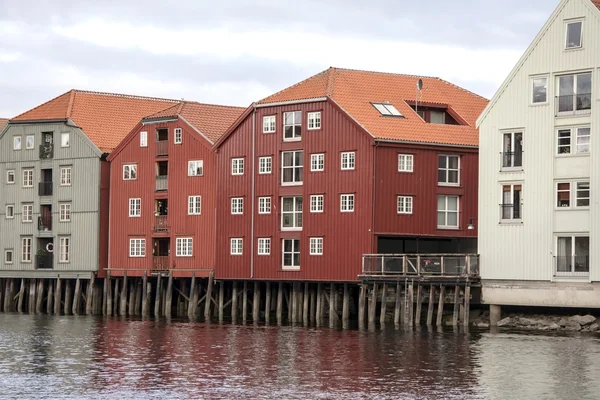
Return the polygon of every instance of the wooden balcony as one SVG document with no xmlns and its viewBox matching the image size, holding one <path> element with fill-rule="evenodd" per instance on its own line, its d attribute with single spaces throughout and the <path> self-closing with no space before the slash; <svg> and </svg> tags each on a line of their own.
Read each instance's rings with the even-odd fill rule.
<svg viewBox="0 0 600 400">
<path fill-rule="evenodd" d="M 39 182 L 39 196 L 52 196 L 53 192 L 53 182 Z"/>
<path fill-rule="evenodd" d="M 43 144 L 39 146 L 39 157 L 41 160 L 48 159 L 52 159 L 53 157 L 53 150 L 54 146 L 51 144 Z"/>
<path fill-rule="evenodd" d="M 168 189 L 168 176 L 166 175 L 158 175 L 160 176 L 156 176 L 156 190 L 157 192 L 162 191 L 167 191 Z"/>
<path fill-rule="evenodd" d="M 167 215 L 156 215 L 155 218 L 154 231 L 157 232 L 166 232 L 169 230 L 167 218 Z"/>
<path fill-rule="evenodd" d="M 156 141 L 156 156 L 159 157 L 164 157 L 168 156 L 168 140 L 164 140 L 160 141 Z"/>
<path fill-rule="evenodd" d="M 169 270 L 169 256 L 153 256 L 153 267 L 152 269 L 156 271 L 164 271 Z"/>
<path fill-rule="evenodd" d="M 47 215 L 46 215 L 38 217 L 38 230 L 41 231 L 45 231 L 47 232 L 52 231 L 52 218 L 51 214 Z"/>
</svg>

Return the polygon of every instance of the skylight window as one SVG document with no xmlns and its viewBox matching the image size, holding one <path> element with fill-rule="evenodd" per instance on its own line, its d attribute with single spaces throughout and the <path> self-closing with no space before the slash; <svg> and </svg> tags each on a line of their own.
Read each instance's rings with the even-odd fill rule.
<svg viewBox="0 0 600 400">
<path fill-rule="evenodd" d="M 403 116 L 395 107 L 395 106 L 389 103 L 372 103 L 372 104 L 382 115 L 386 116 L 403 117 Z"/>
</svg>

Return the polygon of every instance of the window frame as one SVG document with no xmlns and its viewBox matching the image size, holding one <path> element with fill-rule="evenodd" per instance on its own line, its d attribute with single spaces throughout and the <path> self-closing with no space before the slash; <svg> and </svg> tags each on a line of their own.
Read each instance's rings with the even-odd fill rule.
<svg viewBox="0 0 600 400">
<path fill-rule="evenodd" d="M 555 183 L 555 198 L 554 207 L 556 211 L 565 210 L 589 209 L 591 202 L 591 195 L 590 180 L 575 179 L 577 180 L 557 180 Z M 560 205 L 560 200 L 559 193 L 568 193 L 568 205 Z M 579 200 L 587 200 L 588 205 L 578 205 Z M 580 189 L 579 184 L 588 184 L 588 189 Z M 587 197 L 579 197 L 580 192 L 585 192 L 589 192 Z M 559 189 L 560 185 L 568 185 L 568 189 Z"/>
<path fill-rule="evenodd" d="M 176 237 L 176 251 L 175 257 L 193 257 L 193 237 Z"/>
<path fill-rule="evenodd" d="M 236 158 L 231 158 L 231 175 L 234 176 L 240 176 L 244 175 L 244 168 L 245 170 L 244 162 L 244 158 L 242 157 L 234 157 Z"/>
<path fill-rule="evenodd" d="M 521 181 L 517 182 L 500 182 L 500 218 L 499 220 L 500 224 L 521 224 L 523 220 L 523 205 L 524 183 Z M 515 204 L 514 200 L 515 190 L 515 186 L 520 186 L 520 192 L 518 208 L 519 212 L 519 218 L 514 218 L 515 210 Z M 510 186 L 510 195 L 511 203 L 505 203 L 504 196 L 505 191 L 504 190 L 504 186 Z M 504 218 L 504 208 L 507 206 L 511 206 L 511 218 Z"/>
<path fill-rule="evenodd" d="M 25 135 L 25 145 L 26 143 L 25 149 L 27 150 L 31 150 L 35 148 L 35 135 Z M 29 146 L 29 139 L 31 139 L 31 146 Z"/>
<path fill-rule="evenodd" d="M 141 216 L 141 198 L 129 198 L 128 201 L 128 217 L 140 218 Z"/>
<path fill-rule="evenodd" d="M 243 215 L 244 211 L 244 198 L 242 197 L 232 197 L 230 200 L 230 209 L 231 215 Z"/>
<path fill-rule="evenodd" d="M 301 260 L 301 253 L 300 238 L 283 238 L 281 244 L 282 244 L 281 251 L 282 256 L 281 265 L 282 270 L 300 270 Z M 285 241 L 292 241 L 292 252 L 285 252 Z M 292 264 L 287 266 L 285 264 L 285 254 L 291 254 L 291 258 Z M 295 264 L 294 257 L 298 253 L 298 265 Z M 297 249 L 296 246 L 296 241 L 297 243 Z"/>
<path fill-rule="evenodd" d="M 530 76 L 530 105 L 535 106 L 541 105 L 545 105 L 549 104 L 549 89 L 550 77 L 546 74 L 544 75 L 540 75 Z M 534 101 L 535 89 L 535 81 L 541 79 L 545 80 L 545 84 L 546 92 L 545 101 Z"/>
<path fill-rule="evenodd" d="M 324 158 L 325 154 L 323 153 L 314 153 L 310 154 L 311 158 L 310 165 L 311 165 L 310 170 L 312 172 L 323 172 L 324 170 Z"/>
<path fill-rule="evenodd" d="M 310 237 L 309 240 L 309 255 L 322 256 L 323 254 L 323 237 Z"/>
<path fill-rule="evenodd" d="M 574 126 L 565 126 L 557 127 L 555 131 L 556 133 L 555 156 L 561 157 L 580 156 L 589 156 L 591 152 L 591 140 L 592 138 L 591 125 L 576 125 Z M 588 143 L 579 143 L 579 138 L 588 137 Z M 589 130 L 587 135 L 580 135 L 580 130 L 585 130 Z M 569 141 L 569 145 L 561 144 L 561 140 L 568 139 Z M 560 136 L 561 132 L 566 132 L 569 131 L 569 136 Z M 580 151 L 579 148 L 587 145 L 587 151 Z M 568 149 L 568 151 L 561 151 L 561 149 Z"/>
<path fill-rule="evenodd" d="M 371 102 L 372 106 L 381 114 L 381 116 L 387 117 L 404 118 L 404 115 L 398 111 L 396 107 L 392 104 L 388 102 Z"/>
<path fill-rule="evenodd" d="M 398 153 L 398 172 L 403 173 L 413 173 L 414 171 L 414 154 L 412 154 Z M 401 167 L 401 159 L 404 158 L 404 164 L 405 168 L 403 170 Z M 409 164 L 410 165 L 410 169 L 408 169 Z"/>
<path fill-rule="evenodd" d="M 262 256 L 268 255 L 266 256 L 271 255 L 271 238 L 258 238 L 257 249 L 257 255 L 264 255 Z"/>
<path fill-rule="evenodd" d="M 34 169 L 32 168 L 24 168 L 22 171 L 22 187 L 25 188 L 33 188 L 34 186 Z M 26 179 L 26 175 L 30 175 L 28 179 Z M 25 183 L 29 183 L 30 180 L 30 185 Z"/>
<path fill-rule="evenodd" d="M 70 133 L 68 132 L 62 132 L 61 135 L 61 148 L 66 148 L 70 147 Z M 65 137 L 66 139 L 66 145 L 65 142 Z"/>
<path fill-rule="evenodd" d="M 310 195 L 310 213 L 323 213 L 324 211 L 324 195 L 322 194 L 317 194 L 315 195 Z M 320 198 L 320 203 L 319 201 Z M 312 206 L 314 205 L 315 207 Z"/>
<path fill-rule="evenodd" d="M 264 175 L 271 174 L 272 172 L 272 156 L 260 156 L 258 162 L 259 160 L 259 166 L 258 170 L 259 175 Z"/>
<path fill-rule="evenodd" d="M 133 163 L 134 164 L 123 164 L 122 169 L 122 180 L 128 181 L 129 180 L 137 180 L 137 164 Z"/>
<path fill-rule="evenodd" d="M 5 207 L 5 219 L 15 219 L 15 204 L 11 204 L 13 203 L 9 204 L 6 204 Z M 8 213 L 9 208 L 13 210 L 12 211 L 11 216 L 9 216 L 9 211 Z"/>
<path fill-rule="evenodd" d="M 6 171 L 6 184 L 8 185 L 12 185 L 16 183 L 16 171 L 13 169 L 11 169 Z M 12 175 L 12 181 L 8 178 Z"/>
<path fill-rule="evenodd" d="M 59 202 L 59 222 L 71 222 L 71 202 Z M 62 217 L 64 216 L 65 218 Z"/>
<path fill-rule="evenodd" d="M 413 196 L 403 195 L 397 195 L 397 214 L 404 215 L 409 215 L 413 214 L 414 201 Z M 400 205 L 402 199 L 402 209 L 401 209 Z"/>
<path fill-rule="evenodd" d="M 348 193 L 344 194 L 340 194 L 340 212 L 345 213 L 353 213 L 355 210 L 355 194 L 351 193 Z M 350 205 L 352 206 L 350 209 Z"/>
<path fill-rule="evenodd" d="M 203 160 L 188 160 L 188 177 L 199 177 L 203 176 Z M 199 173 L 198 169 L 200 169 Z"/>
<path fill-rule="evenodd" d="M 4 264 L 13 264 L 14 262 L 14 249 L 5 249 L 4 254 Z M 10 252 L 10 262 L 8 259 L 8 255 Z"/>
<path fill-rule="evenodd" d="M 347 170 L 355 170 L 356 162 L 356 152 L 354 151 L 344 151 L 346 152 L 341 152 L 340 159 L 340 168 L 342 171 Z"/>
<path fill-rule="evenodd" d="M 21 222 L 24 223 L 33 223 L 33 203 L 23 203 L 21 208 L 22 212 L 22 217 Z M 30 219 L 25 219 L 26 216 L 30 217 L 28 218 Z M 27 208 L 29 211 L 25 212 Z"/>
<path fill-rule="evenodd" d="M 322 125 L 321 115 L 321 111 L 316 111 L 312 112 L 308 112 L 307 115 L 307 130 L 320 130 Z M 311 122 L 313 123 L 312 128 L 311 126 Z"/>
<path fill-rule="evenodd" d="M 25 237 L 21 237 L 21 263 L 31 263 L 32 261 L 33 245 L 33 237 L 31 236 L 23 236 Z"/>
<path fill-rule="evenodd" d="M 144 258 L 146 255 L 146 238 L 129 238 L 129 258 Z"/>
<path fill-rule="evenodd" d="M 235 256 L 239 256 L 243 255 L 243 238 L 235 237 L 237 238 L 230 238 L 230 255 Z"/>
<path fill-rule="evenodd" d="M 564 41 L 565 47 L 565 51 L 581 49 L 583 47 L 584 19 L 574 19 L 565 21 L 565 36 Z M 569 25 L 573 24 L 581 24 L 579 42 L 579 46 L 569 46 Z"/>
<path fill-rule="evenodd" d="M 303 196 L 281 196 L 281 205 L 280 212 L 281 216 L 280 225 L 280 229 L 283 231 L 301 231 L 303 227 L 303 218 L 304 202 Z M 292 211 L 284 211 L 284 204 L 286 199 L 292 199 Z M 291 215 L 291 219 L 293 226 L 284 226 L 284 216 L 289 216 L 287 215 Z M 298 199 L 302 200 L 301 201 L 301 207 L 298 207 Z M 297 215 L 301 215 L 299 219 L 300 223 L 298 227 L 298 222 Z M 297 209 L 300 208 L 300 210 Z"/>
<path fill-rule="evenodd" d="M 263 116 L 263 134 L 276 133 L 276 115 L 269 115 L 267 116 Z"/>
<path fill-rule="evenodd" d="M 438 203 L 437 207 L 437 212 L 436 216 L 439 216 L 440 211 L 445 213 L 445 224 L 440 225 L 436 217 L 436 223 L 437 229 L 452 230 L 459 230 L 461 225 L 460 222 L 460 196 L 456 195 L 438 195 L 437 197 Z M 448 217 L 449 213 L 456 213 L 456 217 L 457 223 L 456 225 L 449 225 L 448 222 L 449 218 Z M 456 198 L 456 210 L 450 210 L 448 207 L 448 198 Z M 439 209 L 439 198 L 443 198 L 445 199 L 444 207 L 443 211 Z"/>
<path fill-rule="evenodd" d="M 590 273 L 590 268 L 589 255 L 592 245 L 590 242 L 590 236 L 589 232 L 572 234 L 570 233 L 555 233 L 555 237 L 554 242 L 555 248 L 554 273 L 556 277 L 587 277 Z M 588 242 L 588 271 L 574 271 L 574 266 L 576 266 L 575 257 L 577 257 L 576 250 L 576 242 L 577 238 L 587 238 Z M 569 238 L 570 242 L 571 254 L 566 256 L 559 256 L 559 238 Z M 555 257 L 570 257 L 571 271 L 558 271 L 558 258 Z"/>
<path fill-rule="evenodd" d="M 13 151 L 18 151 L 22 150 L 22 142 L 23 140 L 21 135 L 17 135 L 13 136 Z"/>
<path fill-rule="evenodd" d="M 556 110 L 555 117 L 571 117 L 575 115 L 590 115 L 593 107 L 593 100 L 592 96 L 595 84 L 594 79 L 594 75 L 593 70 L 586 70 L 575 72 L 563 73 L 555 75 L 555 91 Z M 563 95 L 561 95 L 561 78 L 566 78 L 569 77 L 573 77 L 572 88 L 572 93 Z M 590 79 L 590 93 L 580 92 L 578 87 L 582 76 L 589 75 Z M 571 110 L 561 110 L 561 105 L 568 105 L 570 102 L 561 102 L 561 97 L 566 97 L 568 96 L 572 96 L 571 104 L 572 108 Z M 579 106 L 577 100 L 581 99 L 583 95 L 589 95 L 589 107 Z"/>
<path fill-rule="evenodd" d="M 286 142 L 302 141 L 302 111 L 299 110 L 295 111 L 283 112 L 283 141 Z M 289 138 L 286 137 L 287 132 L 286 131 L 286 127 L 292 127 L 292 136 Z M 287 124 L 287 119 L 286 117 L 290 114 L 294 116 L 292 124 Z M 299 115 L 299 123 L 296 119 L 296 113 L 300 114 Z M 296 133 L 299 131 L 299 134 Z"/>
<path fill-rule="evenodd" d="M 201 215 L 201 205 L 202 201 L 201 199 L 201 195 L 190 195 L 192 196 L 188 196 L 188 214 L 186 215 Z"/>
<path fill-rule="evenodd" d="M 258 214 L 263 215 L 271 214 L 272 203 L 271 198 L 270 196 L 262 196 L 258 198 Z"/>
<path fill-rule="evenodd" d="M 438 154 L 438 165 L 437 169 L 438 173 L 438 186 L 444 186 L 459 187 L 461 184 L 461 156 L 454 154 Z M 448 182 L 451 171 L 457 171 L 457 182 Z M 446 182 L 440 182 L 439 175 L 440 170 L 446 171 Z M 457 158 L 457 168 L 450 168 L 450 161 L 449 163 L 450 158 Z M 439 161 L 441 157 L 445 157 L 446 161 L 446 168 L 440 168 Z"/>
<path fill-rule="evenodd" d="M 174 139 L 174 143 L 175 145 L 179 145 L 182 144 L 183 135 L 182 130 L 182 128 L 174 128 L 174 133 L 173 135 Z"/>
<path fill-rule="evenodd" d="M 140 131 L 139 135 L 140 141 L 140 147 L 148 147 L 148 132 L 146 131 Z"/>
<path fill-rule="evenodd" d="M 304 169 L 304 150 L 292 150 L 288 151 L 281 151 L 281 186 L 298 186 L 303 185 Z M 285 153 L 292 153 L 292 166 L 285 166 Z M 292 181 L 288 182 L 284 181 L 286 168 L 292 170 Z M 301 154 L 301 165 L 296 165 L 296 156 L 297 152 Z M 301 179 L 300 181 L 296 181 L 296 175 L 297 169 L 300 171 Z"/>
<path fill-rule="evenodd" d="M 524 170 L 523 164 L 524 146 L 524 129 L 518 129 L 514 130 L 504 130 L 500 131 L 501 137 L 501 172 L 520 171 Z M 520 161 L 521 165 L 515 165 L 517 162 L 517 154 L 516 150 L 517 146 L 517 135 L 520 135 L 521 139 L 520 148 Z M 510 141 L 510 149 L 505 149 L 507 134 Z M 505 166 L 505 160 L 509 160 L 509 166 Z"/>
<path fill-rule="evenodd" d="M 60 186 L 71 186 L 72 184 L 72 167 L 70 166 L 61 166 L 60 169 Z"/>
<path fill-rule="evenodd" d="M 59 258 L 58 263 L 65 264 L 70 263 L 70 236 L 59 236 Z"/>
</svg>

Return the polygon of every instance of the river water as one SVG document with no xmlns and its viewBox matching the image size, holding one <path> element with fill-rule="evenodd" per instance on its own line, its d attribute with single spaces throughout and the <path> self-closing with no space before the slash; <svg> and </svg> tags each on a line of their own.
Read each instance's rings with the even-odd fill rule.
<svg viewBox="0 0 600 400">
<path fill-rule="evenodd" d="M 374 331 L 343 330 L 286 326 L 242 325 L 112 319 L 89 317 L 0 314 L 0 398 L 32 398 L 183 399 L 187 398 L 278 399 L 592 399 L 600 397 L 600 342 L 595 336 L 567 336 L 485 331 L 457 332 L 451 329 L 440 331 L 423 329 L 415 332 L 396 331 L 393 327 Z"/>
</svg>

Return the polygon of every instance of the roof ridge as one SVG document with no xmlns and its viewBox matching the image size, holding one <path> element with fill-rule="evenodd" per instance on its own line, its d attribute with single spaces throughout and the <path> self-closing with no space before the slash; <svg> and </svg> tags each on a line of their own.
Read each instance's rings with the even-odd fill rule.
<svg viewBox="0 0 600 400">
<path fill-rule="evenodd" d="M 190 104 L 195 104 L 200 105 L 218 107 L 229 108 L 244 109 L 244 110 L 248 107 L 235 106 L 229 105 L 217 104 L 201 102 L 190 100 L 182 100 L 182 102 Z"/>
<path fill-rule="evenodd" d="M 308 81 L 316 78 L 329 72 L 333 67 L 330 67 L 326 69 L 301 81 L 287 87 L 269 95 L 269 96 L 265 97 L 255 103 L 259 104 L 264 100 L 268 98 L 274 97 L 279 94 L 283 92 L 291 89 L 303 84 Z"/>
<path fill-rule="evenodd" d="M 96 95 L 117 97 L 144 100 L 160 101 L 171 102 L 181 102 L 182 100 L 173 99 L 157 97 L 147 96 L 133 95 L 121 93 L 117 93 L 105 92 L 86 90 L 74 89 L 75 93 L 82 93 Z"/>
<path fill-rule="evenodd" d="M 327 86 L 326 91 L 326 95 L 330 97 L 332 97 L 334 92 L 335 84 L 335 80 L 337 76 L 336 72 L 337 72 L 336 68 L 332 66 L 328 70 L 329 73 Z"/>
<path fill-rule="evenodd" d="M 71 89 L 70 93 L 69 102 L 67 108 L 66 116 L 67 118 L 71 118 L 72 111 L 74 103 L 75 98 L 75 94 L 76 94 L 74 89 Z"/>
<path fill-rule="evenodd" d="M 15 119 L 23 115 L 32 111 L 40 108 L 60 98 L 73 91 L 73 89 L 70 89 L 72 90 L 63 93 L 39 105 L 35 107 L 25 111 L 9 119 L 11 120 Z M 65 120 L 67 118 L 66 114 L 65 116 Z"/>
<path fill-rule="evenodd" d="M 336 70 L 341 71 L 345 71 L 360 72 L 377 74 L 392 75 L 396 76 L 413 77 L 423 78 L 436 79 L 440 79 L 439 77 L 426 75 L 420 75 L 400 73 L 369 70 L 366 70 L 349 68 L 331 67 Z"/>
</svg>

